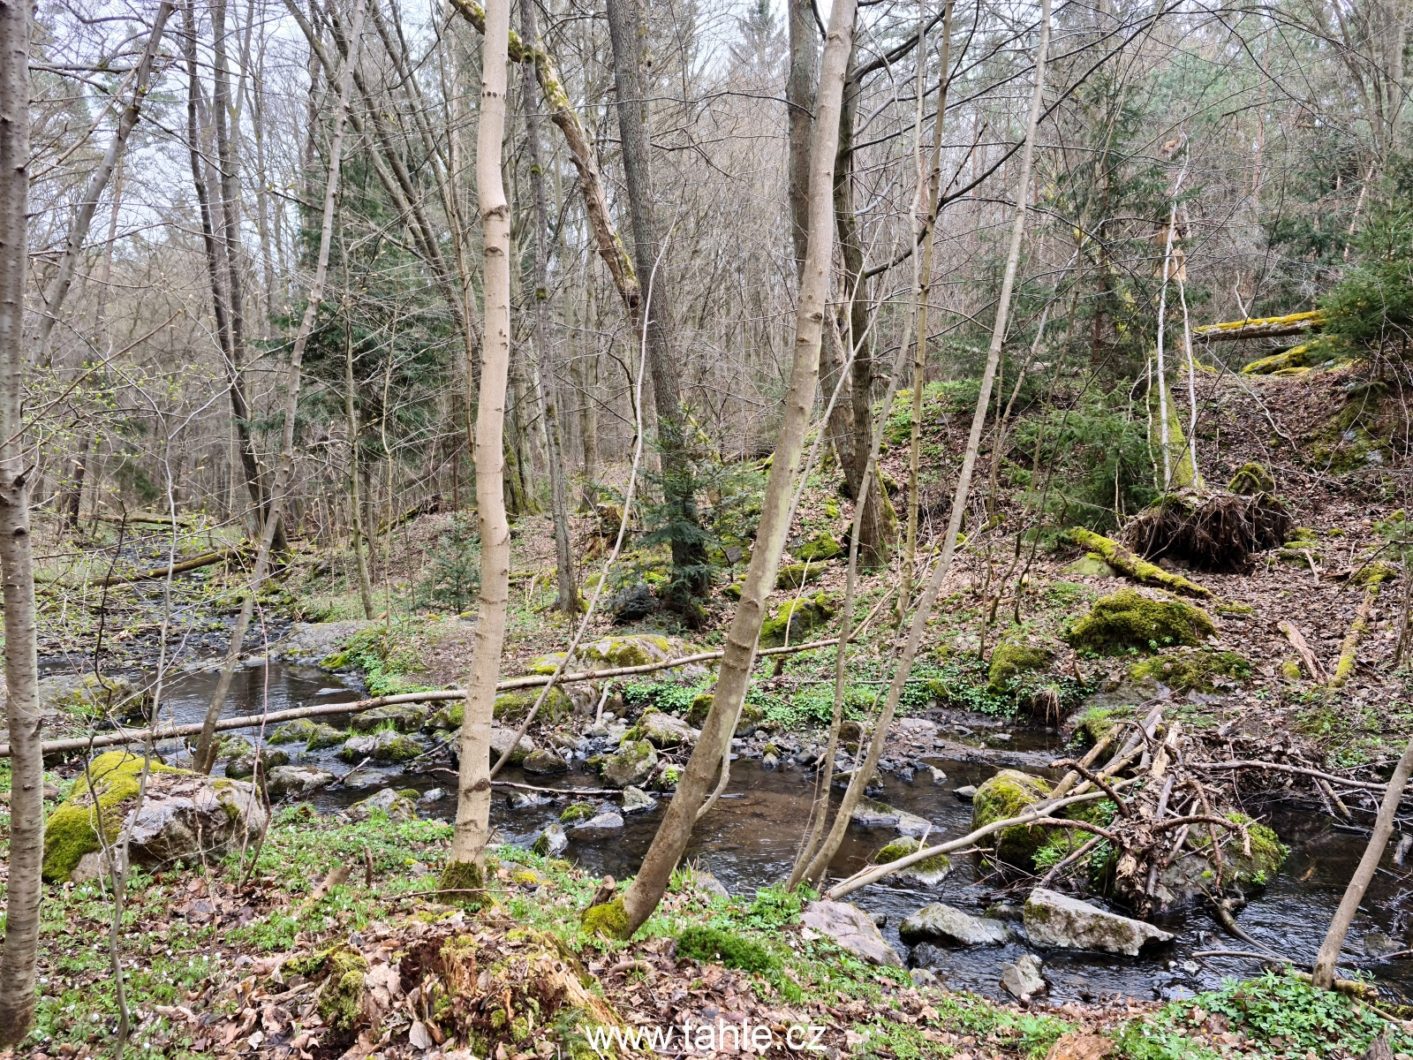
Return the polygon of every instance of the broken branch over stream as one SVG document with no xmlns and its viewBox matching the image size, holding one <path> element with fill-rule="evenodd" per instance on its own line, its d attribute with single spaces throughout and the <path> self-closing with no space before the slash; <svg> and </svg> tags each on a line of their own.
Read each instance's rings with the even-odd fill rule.
<svg viewBox="0 0 1413 1060">
<path fill-rule="evenodd" d="M 215 732 L 246 728 L 305 718 L 351 715 L 384 706 L 412 703 L 453 701 L 465 698 L 464 689 L 452 688 L 395 694 L 342 703 L 320 704 L 252 715 L 222 718 L 215 723 Z M 721 659 L 723 651 L 714 650 L 662 661 L 560 674 L 557 679 L 552 675 L 526 675 L 502 680 L 496 684 L 496 692 L 639 675 Z M 108 733 L 46 741 L 42 753 L 49 755 L 150 740 L 156 742 L 200 734 L 202 727 L 200 722 L 143 729 L 118 729 Z M 838 640 L 832 638 L 787 646 L 762 649 L 757 654 L 762 657 L 786 655 L 835 646 Z M 10 757 L 10 744 L 0 745 L 0 758 Z"/>
</svg>

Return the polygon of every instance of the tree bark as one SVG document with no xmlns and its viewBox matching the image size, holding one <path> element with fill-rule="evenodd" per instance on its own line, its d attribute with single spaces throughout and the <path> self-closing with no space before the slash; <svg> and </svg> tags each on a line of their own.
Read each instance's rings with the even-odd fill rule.
<svg viewBox="0 0 1413 1060">
<path fill-rule="evenodd" d="M 510 537 L 504 498 L 504 428 L 510 349 L 510 217 L 501 169 L 506 105 L 510 0 L 495 0 L 487 6 L 482 53 L 482 86 L 475 168 L 476 189 L 484 240 L 484 326 L 474 444 L 475 473 L 480 541 L 480 605 L 473 660 L 459 742 L 460 754 L 457 810 L 449 863 L 443 875 L 444 886 L 456 890 L 480 885 L 490 830 L 489 740 L 509 599 Z"/>
<path fill-rule="evenodd" d="M 739 605 L 730 625 L 711 708 L 675 793 L 631 887 L 622 898 L 621 918 L 605 918 L 605 929 L 631 936 L 653 912 L 686 848 L 696 818 L 733 733 L 754 664 L 765 599 L 773 587 L 788 528 L 789 514 L 818 380 L 819 358 L 833 252 L 833 225 L 831 191 L 845 71 L 852 48 L 856 0 L 834 0 L 823 58 L 817 115 L 811 154 L 807 252 L 796 319 L 793 366 L 780 433 L 767 484 L 758 531 Z"/>
<path fill-rule="evenodd" d="M 709 584 L 709 570 L 695 495 L 695 476 L 688 450 L 678 379 L 680 370 L 673 347 L 673 317 L 671 291 L 659 266 L 662 250 L 654 211 L 648 136 L 644 115 L 645 93 L 639 58 L 640 21 L 634 0 L 608 0 L 607 6 L 625 180 L 633 233 L 633 252 L 637 274 L 653 286 L 651 294 L 641 308 L 648 310 L 644 322 L 661 460 L 662 486 L 673 568 L 667 604 L 692 626 L 701 623 L 701 600 Z"/>
<path fill-rule="evenodd" d="M 1051 1 L 1042 0 L 1041 33 L 1038 45 L 1034 86 L 1014 196 L 1016 211 L 984 371 L 954 496 L 941 554 L 914 613 L 864 760 L 855 770 L 828 835 L 802 876 L 811 882 L 822 878 L 840 845 L 851 814 L 873 774 L 941 587 L 951 568 L 968 499 L 988 407 L 1009 320 L 1010 304 L 1018 270 L 1029 198 L 1035 138 L 1041 112 L 1050 33 Z"/>
<path fill-rule="evenodd" d="M 534 236 L 532 306 L 532 335 L 539 372 L 536 389 L 543 417 L 551 495 L 551 508 L 557 559 L 557 608 L 566 615 L 576 614 L 580 608 L 569 530 L 569 511 L 568 488 L 565 476 L 555 370 L 552 360 L 548 332 L 548 255 L 546 239 L 549 223 L 545 192 L 538 115 L 534 95 L 534 74 L 531 68 L 522 64 L 527 148 L 534 208 Z M 534 41 L 538 39 L 535 17 L 535 0 L 520 0 L 525 40 Z"/>
<path fill-rule="evenodd" d="M 818 66 L 818 34 L 815 26 L 813 4 L 808 0 L 788 0 L 788 34 L 789 62 L 786 86 L 788 160 L 788 199 L 790 210 L 792 244 L 798 270 L 802 270 L 807 248 L 809 171 L 811 133 Z"/>
<path fill-rule="evenodd" d="M 30 4 L 21 0 L 0 0 L 0 587 L 3 591 L 5 691 L 11 761 L 9 862 L 6 890 L 6 931 L 0 954 L 0 1047 L 17 1046 L 29 1033 L 34 1013 L 44 828 L 41 718 L 37 695 L 36 613 L 22 398 L 26 359 L 23 329 L 29 175 L 29 76 Z"/>
<path fill-rule="evenodd" d="M 1358 865 L 1349 882 L 1317 956 L 1313 971 L 1314 986 L 1329 990 L 1333 986 L 1337 964 L 1346 935 L 1365 893 L 1375 874 L 1394 827 L 1403 792 L 1413 771 L 1413 740 L 1406 747 L 1387 786 L 1369 841 Z"/>
</svg>

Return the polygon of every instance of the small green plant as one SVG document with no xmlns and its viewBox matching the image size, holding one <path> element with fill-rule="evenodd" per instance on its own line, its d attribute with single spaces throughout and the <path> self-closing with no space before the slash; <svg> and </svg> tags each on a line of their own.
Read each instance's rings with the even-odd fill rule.
<svg viewBox="0 0 1413 1060">
<path fill-rule="evenodd" d="M 474 605 L 479 588 L 480 543 L 473 516 L 456 512 L 450 525 L 437 539 L 425 563 L 425 575 L 418 583 L 413 595 L 414 606 L 462 612 Z"/>
</svg>

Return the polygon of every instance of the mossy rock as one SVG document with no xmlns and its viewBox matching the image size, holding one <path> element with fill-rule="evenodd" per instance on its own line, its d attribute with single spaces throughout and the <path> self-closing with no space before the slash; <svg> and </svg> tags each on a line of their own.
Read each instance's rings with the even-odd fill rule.
<svg viewBox="0 0 1413 1060">
<path fill-rule="evenodd" d="M 945 854 L 937 854 L 926 858 L 891 876 L 900 882 L 926 887 L 936 886 L 952 871 L 952 860 Z M 872 864 L 886 864 L 917 852 L 921 848 L 918 838 L 904 836 L 893 840 L 879 849 L 871 859 Z"/>
<path fill-rule="evenodd" d="M 668 660 L 673 657 L 674 642 L 666 636 L 650 634 L 631 636 L 605 637 L 588 645 L 580 647 L 576 653 L 579 659 L 592 663 L 600 663 L 613 667 L 639 666 Z"/>
<path fill-rule="evenodd" d="M 835 613 L 835 606 L 824 592 L 818 592 L 812 596 L 789 600 L 779 605 L 762 624 L 759 642 L 763 647 L 782 646 L 787 642 L 798 643 L 806 639 L 808 634 L 827 622 Z"/>
<path fill-rule="evenodd" d="M 789 590 L 798 589 L 819 579 L 825 573 L 825 568 L 817 563 L 798 562 L 782 566 L 777 573 L 776 589 Z"/>
<path fill-rule="evenodd" d="M 1245 827 L 1251 851 L 1247 853 L 1241 832 L 1204 825 L 1193 826 L 1188 835 L 1182 854 L 1159 874 L 1160 888 L 1168 893 L 1165 906 L 1174 907 L 1201 900 L 1216 891 L 1242 899 L 1263 888 L 1278 874 L 1288 855 L 1288 849 L 1272 829 L 1237 811 L 1224 814 L 1228 820 Z M 1220 867 L 1212 852 L 1214 831 L 1220 850 Z"/>
<path fill-rule="evenodd" d="M 606 781 L 618 787 L 640 784 L 650 776 L 658 763 L 657 751 L 650 742 L 645 740 L 623 740 L 617 752 L 606 757 L 600 765 L 601 774 Z"/>
<path fill-rule="evenodd" d="M 734 732 L 734 736 L 748 736 L 760 728 L 765 719 L 764 709 L 748 700 L 742 705 Z M 702 728 L 714 701 L 713 692 L 703 692 L 696 696 L 684 716 L 684 720 L 697 729 Z"/>
<path fill-rule="evenodd" d="M 1233 475 L 1228 484 L 1228 490 L 1233 493 L 1247 496 L 1274 492 L 1276 484 L 1271 472 L 1263 465 L 1253 461 L 1245 464 Z"/>
<path fill-rule="evenodd" d="M 560 823 L 568 825 L 591 819 L 599 812 L 595 804 L 585 801 L 573 801 L 561 813 L 559 819 Z"/>
<path fill-rule="evenodd" d="M 341 745 L 347 737 L 347 733 L 327 724 L 316 722 L 310 719 L 296 719 L 277 726 L 271 733 L 267 742 L 276 745 L 303 743 L 307 751 L 315 751 Z"/>
<path fill-rule="evenodd" d="M 354 715 L 351 721 L 351 727 L 354 731 L 364 733 L 385 729 L 389 729 L 402 733 L 412 733 L 420 730 L 427 721 L 429 710 L 425 704 L 409 703 L 411 704 L 395 704 L 376 708 Z"/>
<path fill-rule="evenodd" d="M 592 906 L 585 911 L 580 921 L 585 934 L 617 939 L 628 938 L 628 917 L 621 897 L 616 897 L 607 902 Z"/>
<path fill-rule="evenodd" d="M 1396 579 L 1399 573 L 1398 569 L 1394 564 L 1380 560 L 1376 560 L 1364 564 L 1355 570 L 1350 579 L 1356 585 L 1369 589 Z"/>
<path fill-rule="evenodd" d="M 793 550 L 796 560 L 812 563 L 821 563 L 837 558 L 845 552 L 844 547 L 830 531 L 822 531 Z"/>
<path fill-rule="evenodd" d="M 429 749 L 423 738 L 386 730 L 352 737 L 336 753 L 340 760 L 351 763 L 362 762 L 365 758 L 379 764 L 400 764 L 418 757 Z"/>
<path fill-rule="evenodd" d="M 104 842 L 111 844 L 117 840 L 126 816 L 126 803 L 139 794 L 144 766 L 152 773 L 197 774 L 176 768 L 123 751 L 113 751 L 97 756 L 77 779 L 69 796 L 51 812 L 45 824 L 42 874 L 45 881 L 58 882 L 67 880 L 84 855 L 101 850 Z"/>
<path fill-rule="evenodd" d="M 1231 682 L 1246 680 L 1253 674 L 1250 662 L 1239 653 L 1228 651 L 1194 651 L 1178 653 L 1167 653 L 1136 662 L 1130 667 L 1129 675 L 1136 680 L 1153 680 L 1177 692 L 1194 692 L 1211 693 L 1221 681 Z"/>
<path fill-rule="evenodd" d="M 1100 554 L 1093 552 L 1086 552 L 1083 556 L 1067 565 L 1062 572 L 1068 576 L 1089 577 L 1111 577 L 1117 573 L 1114 569 Z"/>
<path fill-rule="evenodd" d="M 988 689 L 994 693 L 1003 693 L 1012 689 L 1018 680 L 1025 674 L 1048 669 L 1054 654 L 1046 648 L 1029 644 L 1019 640 L 1002 638 L 992 650 L 988 673 Z"/>
<path fill-rule="evenodd" d="M 257 754 L 252 746 L 250 750 L 233 755 L 227 759 L 224 770 L 225 776 L 235 779 L 246 779 L 254 776 L 257 757 L 263 774 L 272 768 L 289 764 L 291 760 L 289 754 L 282 749 L 275 747 L 262 747 Z"/>
<path fill-rule="evenodd" d="M 1197 646 L 1217 631 L 1210 616 L 1199 607 L 1182 601 L 1154 599 L 1130 588 L 1100 598 L 1095 602 L 1089 613 L 1073 624 L 1064 637 L 1074 647 L 1104 654 L 1115 654 L 1131 650 L 1153 651 L 1172 646 Z"/>
<path fill-rule="evenodd" d="M 52 676 L 40 679 L 37 690 L 41 711 L 57 712 L 73 719 L 86 722 L 109 719 L 128 722 L 144 720 L 150 717 L 153 704 L 153 695 L 129 679 L 116 676 L 87 673 Z"/>
<path fill-rule="evenodd" d="M 549 676 L 555 673 L 560 664 L 567 657 L 565 652 L 554 652 L 534 658 L 527 664 L 527 673 L 537 675 Z"/>
<path fill-rule="evenodd" d="M 517 723 L 521 721 L 537 700 L 541 690 L 537 688 L 528 688 L 504 692 L 497 695 L 494 702 L 493 715 L 496 721 Z M 539 721 L 550 724 L 561 721 L 572 713 L 573 705 L 567 693 L 557 686 L 549 692 L 536 717 Z M 461 718 L 457 718 L 455 727 L 459 727 Z M 464 717 L 464 706 L 457 704 L 461 707 Z"/>
<path fill-rule="evenodd" d="M 1017 816 L 1050 795 L 1053 786 L 1043 778 L 1005 768 L 978 787 L 973 800 L 972 828 L 976 829 Z M 1011 825 L 1000 830 L 986 841 L 994 846 L 997 861 L 1023 869 L 1032 870 L 1036 853 L 1047 840 L 1046 829 L 1025 825 Z"/>
</svg>

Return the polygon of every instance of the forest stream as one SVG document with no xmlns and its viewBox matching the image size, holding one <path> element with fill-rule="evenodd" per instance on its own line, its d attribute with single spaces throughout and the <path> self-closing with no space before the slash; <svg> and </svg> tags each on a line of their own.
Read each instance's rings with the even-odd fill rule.
<svg viewBox="0 0 1413 1060">
<path fill-rule="evenodd" d="M 1343 831 L 1328 817 L 1291 802 L 1249 808 L 1268 821 L 1292 851 L 1283 871 L 1237 915 L 1239 925 L 1263 946 L 1299 965 L 1309 965 L 1366 839 L 1360 834 Z M 716 877 L 732 894 L 749 893 L 788 874 L 812 792 L 812 776 L 789 764 L 770 770 L 754 759 L 733 761 L 729 793 L 697 829 L 686 859 Z M 1096 1001 L 1122 996 L 1145 1000 L 1178 999 L 1254 971 L 1251 959 L 1194 957 L 1205 950 L 1250 951 L 1250 943 L 1230 937 L 1208 913 L 1197 910 L 1157 923 L 1177 936 L 1172 945 L 1145 950 L 1138 958 L 1062 950 L 1046 953 L 1046 973 L 1054 1000 Z M 872 792 L 882 801 L 931 821 L 934 840 L 967 832 L 972 810 L 956 789 L 981 783 L 1004 765 L 1055 775 L 1043 765 L 1061 754 L 1062 741 L 1054 731 L 1018 724 L 1007 736 L 968 727 L 965 714 L 945 713 L 941 735 L 977 749 L 965 758 L 926 756 L 921 761 L 946 773 L 940 784 L 922 769 L 909 781 L 883 774 Z M 1023 889 L 1009 894 L 996 882 L 979 880 L 974 859 L 961 855 L 947 879 L 930 891 L 884 881 L 856 893 L 852 899 L 882 920 L 883 933 L 907 961 L 909 948 L 898 937 L 899 921 L 928 902 L 943 901 L 977 912 L 1023 898 Z M 322 701 L 332 703 L 359 698 L 358 688 L 316 667 L 274 661 L 241 667 L 224 711 L 227 716 L 250 715 Z M 1407 959 L 1380 960 L 1380 955 L 1402 949 L 1406 916 L 1400 900 L 1407 876 L 1388 855 L 1350 937 L 1366 956 L 1358 965 L 1404 996 L 1413 996 L 1413 962 Z M 336 783 L 311 799 L 320 812 L 336 813 L 381 788 L 414 789 L 434 797 L 419 800 L 418 813 L 449 820 L 454 813 L 454 779 L 440 754 L 410 768 L 360 766 L 355 787 Z M 654 834 L 665 796 L 654 809 L 626 815 L 623 831 L 593 840 L 571 840 L 566 856 L 590 873 L 622 877 L 635 871 Z M 1000 998 L 999 970 L 1027 950 L 1014 935 L 1004 946 L 931 948 L 927 964 L 947 986 Z M 494 800 L 493 823 L 507 842 L 528 845 L 566 806 L 569 795 L 514 807 L 503 788 Z M 200 721 L 219 673 L 209 669 L 176 676 L 162 706 L 167 722 Z M 856 872 L 895 832 L 852 826 L 831 870 L 836 877 Z M 557 777 L 530 776 L 513 767 L 503 774 L 504 781 L 565 790 L 599 787 L 597 778 L 580 767 Z M 352 770 L 330 750 L 293 754 L 294 763 L 319 766 L 342 778 Z M 325 719 L 346 728 L 348 717 Z"/>
</svg>

